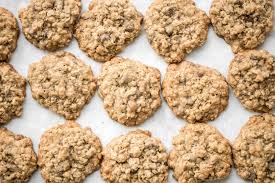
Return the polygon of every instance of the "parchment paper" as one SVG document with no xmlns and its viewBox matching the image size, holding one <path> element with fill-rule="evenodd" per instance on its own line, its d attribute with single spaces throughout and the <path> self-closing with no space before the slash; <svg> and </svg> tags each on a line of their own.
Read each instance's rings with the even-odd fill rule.
<svg viewBox="0 0 275 183">
<path fill-rule="evenodd" d="M 154 136 L 160 138 L 169 151 L 172 147 L 171 143 L 173 136 L 177 135 L 180 128 L 187 124 L 185 121 L 175 117 L 164 101 L 161 107 L 154 116 L 147 120 L 144 124 L 137 127 L 125 127 L 111 120 L 103 108 L 103 104 L 97 93 L 87 106 L 86 106 L 77 120 L 83 127 L 88 126 L 99 136 L 104 147 L 112 138 L 113 138 L 132 130 L 139 128 L 151 131 Z M 16 133 L 22 134 L 32 138 L 35 150 L 37 152 L 39 140 L 44 131 L 49 128 L 58 123 L 63 123 L 65 119 L 41 106 L 32 98 L 29 85 L 27 88 L 27 94 L 24 105 L 24 109 L 22 117 L 12 120 L 6 127 Z M 228 66 L 233 56 L 230 48 L 220 37 L 219 39 L 210 27 L 207 41 L 205 45 L 188 56 L 187 60 L 217 69 L 226 77 Z M 238 134 L 240 129 L 253 113 L 249 112 L 242 107 L 239 102 L 233 95 L 231 89 L 230 93 L 229 104 L 227 108 L 220 116 L 217 120 L 209 123 L 219 129 L 225 137 L 232 142 Z M 119 55 L 143 62 L 145 64 L 158 68 L 161 72 L 163 77 L 166 71 L 167 65 L 163 59 L 156 54 L 149 44 L 144 31 L 143 31 L 139 38 Z M 16 51 L 14 53 L 10 62 L 16 69 L 21 74 L 26 77 L 29 64 L 39 61 L 47 52 L 38 49 L 27 41 L 21 32 Z M 94 61 L 86 56 L 79 48 L 76 41 L 74 39 L 68 48 L 63 49 L 74 54 L 92 67 L 93 72 L 97 75 L 100 73 L 101 63 Z M 27 6 L 29 0 L 0 0 L 0 5 L 8 9 L 15 14 L 18 20 L 18 10 L 23 7 Z M 261 47 L 275 54 L 275 33 L 273 31 Z M 152 0 L 133 0 L 138 10 L 144 14 L 148 6 L 151 4 Z M 208 13 L 211 4 L 211 0 L 196 0 L 196 5 Z M 243 183 L 244 181 L 238 177 L 234 169 L 229 178 L 220 182 L 229 183 Z M 100 175 L 99 170 L 87 178 L 85 182 L 90 182 L 102 183 L 103 181 Z M 30 181 L 32 183 L 39 183 L 44 182 L 38 169 Z M 82 0 L 83 7 L 82 11 L 87 11 L 90 0 Z M 172 176 L 171 170 L 169 173 L 169 183 L 176 183 Z"/>
</svg>

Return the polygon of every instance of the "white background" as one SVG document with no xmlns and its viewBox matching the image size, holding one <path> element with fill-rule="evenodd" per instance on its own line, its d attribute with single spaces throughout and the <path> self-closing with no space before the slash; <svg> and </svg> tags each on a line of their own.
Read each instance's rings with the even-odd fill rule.
<svg viewBox="0 0 275 183">
<path fill-rule="evenodd" d="M 111 120 L 103 108 L 103 104 L 97 93 L 87 106 L 83 110 L 80 117 L 76 120 L 83 126 L 89 126 L 100 138 L 104 147 L 112 138 L 126 133 L 137 128 L 145 129 L 151 131 L 154 136 L 160 138 L 169 151 L 172 147 L 171 143 L 172 137 L 178 134 L 179 129 L 187 123 L 184 120 L 178 119 L 174 116 L 164 101 L 161 107 L 154 116 L 147 120 L 144 124 L 137 127 L 125 127 Z M 27 87 L 27 95 L 25 101 L 23 114 L 20 118 L 12 120 L 6 127 L 16 133 L 22 134 L 32 138 L 35 151 L 37 152 L 39 140 L 44 131 L 54 125 L 65 121 L 63 118 L 41 106 L 32 98 L 29 85 Z M 217 37 L 212 28 L 210 28 L 207 41 L 205 45 L 187 56 L 187 60 L 214 68 L 218 70 L 225 76 L 227 75 L 228 66 L 233 56 L 230 48 L 222 39 Z M 231 89 L 230 94 L 229 104 L 227 108 L 220 116 L 217 120 L 208 123 L 219 129 L 225 137 L 232 142 L 238 134 L 240 129 L 253 113 L 249 112 L 244 109 L 233 95 Z M 145 34 L 144 29 L 141 34 L 134 43 L 127 47 L 120 55 L 143 62 L 145 64 L 156 67 L 161 71 L 163 79 L 167 66 L 163 59 L 157 55 L 150 46 Z M 10 62 L 16 69 L 21 74 L 26 77 L 27 75 L 28 67 L 31 63 L 39 61 L 47 52 L 38 49 L 26 41 L 21 31 L 16 51 L 14 53 Z M 96 76 L 100 73 L 101 63 L 93 61 L 84 54 L 78 47 L 77 43 L 74 39 L 68 48 L 64 49 L 74 54 L 91 67 Z M 23 7 L 27 6 L 28 0 L 0 0 L 0 5 L 12 11 L 18 20 L 18 10 Z M 274 30 L 261 47 L 275 54 L 275 35 Z M 139 11 L 144 14 L 148 6 L 151 4 L 152 0 L 132 0 Z M 244 183 L 236 174 L 235 170 L 232 170 L 230 177 L 220 182 L 231 183 Z M 208 13 L 211 4 L 211 0 L 196 0 L 196 5 Z M 85 182 L 94 182 L 99 183 L 103 182 L 98 171 L 87 178 Z M 30 183 L 38 183 L 45 182 L 41 179 L 39 169 L 33 176 Z M 82 0 L 83 7 L 82 11 L 87 11 L 90 0 Z M 177 182 L 172 177 L 172 173 L 170 170 L 169 175 L 169 183 Z"/>
</svg>

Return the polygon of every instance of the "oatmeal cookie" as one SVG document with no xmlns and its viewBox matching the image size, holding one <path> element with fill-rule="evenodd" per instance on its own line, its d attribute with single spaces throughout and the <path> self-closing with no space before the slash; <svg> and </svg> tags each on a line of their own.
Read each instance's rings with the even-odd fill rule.
<svg viewBox="0 0 275 183">
<path fill-rule="evenodd" d="M 120 183 L 124 182 L 135 183 L 166 183 L 168 178 L 168 171 L 167 160 L 168 156 L 166 152 L 165 148 L 159 139 L 154 137 L 151 137 L 151 133 L 147 131 L 137 130 L 129 133 L 125 135 L 120 136 L 112 140 L 103 151 L 103 160 L 100 171 L 102 176 L 106 183 Z"/>
<path fill-rule="evenodd" d="M 213 69 L 186 61 L 179 64 L 172 64 L 168 66 L 167 72 L 164 78 L 162 86 L 163 90 L 162 90 L 164 98 L 175 115 L 186 120 L 190 123 L 205 122 L 216 119 L 223 110 L 227 107 L 228 103 L 228 85 L 225 80 L 225 79 L 217 70 Z"/>
<path fill-rule="evenodd" d="M 0 128 L 0 183 L 27 183 L 34 172 L 37 168 L 37 158 L 33 148 L 32 140 L 29 138 L 22 135 L 17 135 L 5 128 Z"/>
<path fill-rule="evenodd" d="M 213 0 L 212 5 L 210 11 L 210 17 L 215 31 L 219 36 L 223 37 L 226 42 L 230 45 L 234 53 L 250 49 L 253 49 L 263 43 L 268 33 L 272 31 L 273 23 L 273 0 Z"/>
<path fill-rule="evenodd" d="M 99 168 L 99 165 L 102 157 L 101 153 L 102 149 L 100 141 L 98 137 L 92 132 L 90 128 L 82 128 L 75 122 L 71 121 L 67 121 L 64 125 L 58 125 L 46 131 L 41 138 L 39 146 L 38 159 L 38 164 L 41 170 L 41 174 L 47 183 L 58 183 L 62 182 L 79 183 L 83 182 L 85 178 Z"/>
<path fill-rule="evenodd" d="M 231 146 L 228 140 L 224 138 L 220 132 L 216 128 L 207 124 L 199 123 L 197 124 L 189 124 L 181 129 L 180 133 L 173 140 L 173 145 L 174 147 L 170 153 L 168 161 L 169 166 L 173 169 L 174 173 L 174 177 L 178 180 L 179 183 L 200 183 L 206 181 L 210 181 L 219 180 L 223 179 L 229 175 L 231 171 L 231 167 L 233 166 L 232 157 L 232 153 Z"/>
<path fill-rule="evenodd" d="M 73 37 L 73 30 L 77 19 L 80 14 L 81 10 L 81 0 L 31 0 L 30 4 L 19 12 L 19 17 L 22 24 L 23 32 L 27 40 L 35 46 L 41 49 L 50 51 L 54 51 L 69 45 Z"/>
<path fill-rule="evenodd" d="M 89 11 L 82 14 L 78 24 L 77 25 L 75 31 L 75 36 L 78 42 L 80 49 L 86 53 L 90 57 L 98 61 L 102 61 L 103 62 L 108 61 L 119 53 L 129 44 L 140 34 L 142 21 L 143 17 L 136 9 L 129 0 L 93 0 L 89 7 Z"/>
<path fill-rule="evenodd" d="M 147 11 L 145 18 L 145 28 L 147 35 L 149 41 L 152 46 L 159 55 L 163 56 L 168 63 L 175 63 L 183 61 L 186 55 L 192 51 L 196 48 L 202 46 L 206 42 L 208 31 L 208 27 L 210 21 L 205 12 L 197 8 L 192 0 L 155 0 L 152 4 Z"/>
<path fill-rule="evenodd" d="M 90 67 L 86 65 L 72 54 L 64 51 L 60 51 L 43 57 L 41 61 L 30 65 L 28 73 L 28 80 L 31 87 L 32 94 L 33 98 L 37 100 L 39 104 L 40 104 L 54 112 L 55 112 L 63 116 L 67 119 L 75 119 L 79 116 L 81 111 L 85 104 L 89 102 L 91 98 L 94 94 L 96 89 L 96 80 L 94 76 Z"/>
<path fill-rule="evenodd" d="M 230 64 L 228 74 L 228 81 L 233 89 L 235 96 L 239 99 L 241 103 L 246 109 L 258 112 L 268 112 L 272 110 L 275 106 L 275 58 L 271 54 L 266 51 L 262 50 L 252 50 L 236 54 L 235 57 Z"/>
<path fill-rule="evenodd" d="M 2 62 L 1 64 L 0 62 L 0 125 L 3 124 L 7 123 L 12 119 L 16 117 L 20 117 L 23 111 L 23 105 L 25 97 L 26 91 L 26 82 L 25 78 L 17 73 L 17 72 L 10 64 Z"/>
<path fill-rule="evenodd" d="M 158 69 L 151 67 L 149 67 L 141 63 L 118 57 L 115 57 L 110 61 L 102 65 L 102 72 L 98 80 L 99 88 L 98 92 L 100 97 L 104 100 L 104 107 L 107 111 L 111 118 L 122 124 L 129 126 L 137 125 L 142 123 L 148 118 L 154 114 L 156 110 L 160 107 L 161 103 L 160 92 L 161 87 L 160 82 L 160 73 Z"/>
<path fill-rule="evenodd" d="M 12 53 L 15 49 L 17 45 L 17 40 L 19 36 L 19 29 L 16 18 L 15 18 L 13 14 L 4 8 L 0 7 L 0 62 L 7 61 L 9 61 L 10 58 Z"/>
<path fill-rule="evenodd" d="M 258 115 L 251 117 L 244 127 L 241 130 L 239 135 L 236 139 L 233 145 L 233 151 L 234 163 L 238 173 L 242 178 L 253 182 L 254 183 L 275 183 L 275 116 L 271 114 L 264 114 L 262 115 Z"/>
</svg>

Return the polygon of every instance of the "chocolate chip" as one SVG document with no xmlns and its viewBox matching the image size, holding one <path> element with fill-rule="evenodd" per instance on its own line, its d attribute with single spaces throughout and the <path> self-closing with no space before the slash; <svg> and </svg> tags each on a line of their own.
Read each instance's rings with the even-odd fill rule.
<svg viewBox="0 0 275 183">
<path fill-rule="evenodd" d="M 243 1 L 242 0 L 238 0 L 234 3 L 237 5 L 241 8 L 243 7 Z"/>
<path fill-rule="evenodd" d="M 254 18 L 253 14 L 249 14 L 251 15 L 245 15 L 244 17 L 244 21 L 247 22 L 254 22 Z"/>
<path fill-rule="evenodd" d="M 169 8 L 166 12 L 164 12 L 165 15 L 170 17 L 174 15 L 176 10 L 176 8 L 172 7 L 173 8 Z"/>
<path fill-rule="evenodd" d="M 200 78 L 204 76 L 204 73 L 200 73 L 199 71 L 198 76 L 199 78 L 200 76 Z"/>
<path fill-rule="evenodd" d="M 251 55 L 250 59 L 256 61 L 258 60 L 258 57 L 254 55 Z"/>
<path fill-rule="evenodd" d="M 256 176 L 256 174 L 255 173 L 251 173 L 249 177 L 247 178 L 250 182 L 251 181 L 255 180 Z"/>
<path fill-rule="evenodd" d="M 268 166 L 268 169 L 272 171 L 275 171 L 275 162 L 270 162 Z"/>
</svg>

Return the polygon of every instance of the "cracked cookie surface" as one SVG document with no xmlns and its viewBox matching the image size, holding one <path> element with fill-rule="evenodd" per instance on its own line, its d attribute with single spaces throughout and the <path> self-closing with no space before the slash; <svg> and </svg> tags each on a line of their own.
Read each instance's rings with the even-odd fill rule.
<svg viewBox="0 0 275 183">
<path fill-rule="evenodd" d="M 99 88 L 98 92 L 104 103 L 104 107 L 107 111 L 110 117 L 118 122 L 127 126 L 131 126 L 141 124 L 148 118 L 154 114 L 156 110 L 160 107 L 161 103 L 160 92 L 161 87 L 160 82 L 160 72 L 157 68 L 150 67 L 138 62 L 125 59 L 118 57 L 116 57 L 102 65 L 102 72 L 99 77 L 98 82 Z"/>
<path fill-rule="evenodd" d="M 0 62 L 5 61 L 9 61 L 10 58 L 13 51 L 16 49 L 18 37 L 19 37 L 19 29 L 16 18 L 15 18 L 13 14 L 6 9 L 1 7 L 0 8 Z"/>
<path fill-rule="evenodd" d="M 228 74 L 228 81 L 233 89 L 235 96 L 239 99 L 241 103 L 246 109 L 258 112 L 268 112 L 272 110 L 275 106 L 275 58 L 271 54 L 266 51 L 262 50 L 252 50 L 236 54 L 234 59 L 230 63 Z"/>
<path fill-rule="evenodd" d="M 189 124 L 183 128 L 181 130 L 179 134 L 173 138 L 173 148 L 170 153 L 168 162 L 169 166 L 173 169 L 174 173 L 174 177 L 178 180 L 179 183 L 201 183 L 206 181 L 210 181 L 219 180 L 223 179 L 229 175 L 231 171 L 231 167 L 233 166 L 232 157 L 232 152 L 230 144 L 228 140 L 224 138 L 220 132 L 216 128 L 207 124 L 199 123 L 197 124 Z"/>
<path fill-rule="evenodd" d="M 129 0 L 93 0 L 90 5 L 88 11 L 82 14 L 80 19 L 76 27 L 75 36 L 78 41 L 79 46 L 81 50 L 85 52 L 88 56 L 98 61 L 102 61 L 103 62 L 108 61 L 114 57 L 123 50 L 129 44 L 140 34 L 142 21 L 143 17 L 136 9 Z"/>
<path fill-rule="evenodd" d="M 275 182 L 275 116 L 271 114 L 265 114 L 261 115 L 252 116 L 241 130 L 239 135 L 236 139 L 233 145 L 233 151 L 234 163 L 238 174 L 244 179 L 250 181 L 254 183 L 271 183 Z"/>
<path fill-rule="evenodd" d="M 34 172 L 37 168 L 37 158 L 33 149 L 33 145 L 31 139 L 22 135 L 17 135 L 5 128 L 0 128 L 0 183 L 27 183 Z"/>
<path fill-rule="evenodd" d="M 159 139 L 152 137 L 150 132 L 140 130 L 136 130 L 124 135 L 118 137 L 113 139 L 106 147 L 103 151 L 103 156 L 104 156 L 100 171 L 103 178 L 107 183 L 120 183 L 124 182 L 137 183 L 145 182 L 156 183 L 166 183 L 168 178 L 167 154 L 165 148 L 162 144 Z"/>
<path fill-rule="evenodd" d="M 154 49 L 159 55 L 163 56 L 167 63 L 175 63 L 183 61 L 186 55 L 192 51 L 196 48 L 202 46 L 206 42 L 208 31 L 208 27 L 210 21 L 205 12 L 197 8 L 192 0 L 155 0 L 152 4 L 147 11 L 145 18 L 145 28 L 149 42 Z"/>
<path fill-rule="evenodd" d="M 228 85 L 225 80 L 225 79 L 217 70 L 204 66 L 192 63 L 184 60 L 181 64 L 170 64 L 165 75 L 162 85 L 163 90 L 162 91 L 164 98 L 175 115 L 186 120 L 190 123 L 205 122 L 216 119 L 219 115 L 225 109 L 228 104 Z"/>
<path fill-rule="evenodd" d="M 39 48 L 44 50 L 53 51 L 63 48 L 69 45 L 73 37 L 73 32 L 74 26 L 80 14 L 81 10 L 81 0 L 31 0 L 29 5 L 25 8 L 20 10 L 19 15 L 20 20 L 22 24 L 23 32 L 27 40 L 34 45 Z"/>
<path fill-rule="evenodd" d="M 273 1 L 271 0 L 213 0 L 210 10 L 210 17 L 215 31 L 219 36 L 223 37 L 226 42 L 230 45 L 234 53 L 240 52 L 244 50 L 254 49 L 258 46 L 263 43 L 268 33 L 272 31 L 273 23 Z"/>
<path fill-rule="evenodd" d="M 3 124 L 7 123 L 11 120 L 16 117 L 20 117 L 22 115 L 23 109 L 23 105 L 25 97 L 26 91 L 26 81 L 24 77 L 17 73 L 17 72 L 10 64 L 6 63 L 2 62 L 4 63 L 0 63 L 0 125 Z"/>
<path fill-rule="evenodd" d="M 38 101 L 38 103 L 54 112 L 63 116 L 67 119 L 75 119 L 79 116 L 82 109 L 90 100 L 94 94 L 96 89 L 96 79 L 93 75 L 91 68 L 72 54 L 64 51 L 60 51 L 43 57 L 41 61 L 31 64 L 29 68 L 28 75 L 28 80 L 31 87 L 32 95 L 34 99 Z"/>
<path fill-rule="evenodd" d="M 102 149 L 100 141 L 98 137 L 92 132 L 90 128 L 81 128 L 76 122 L 72 121 L 68 121 L 62 125 L 58 125 L 52 128 L 47 130 L 42 136 L 39 146 L 38 160 L 38 164 L 41 170 L 41 173 L 46 182 L 55 183 L 66 182 L 75 183 L 79 183 L 83 182 L 85 178 L 99 168 L 99 165 L 102 157 L 101 153 Z"/>
</svg>

